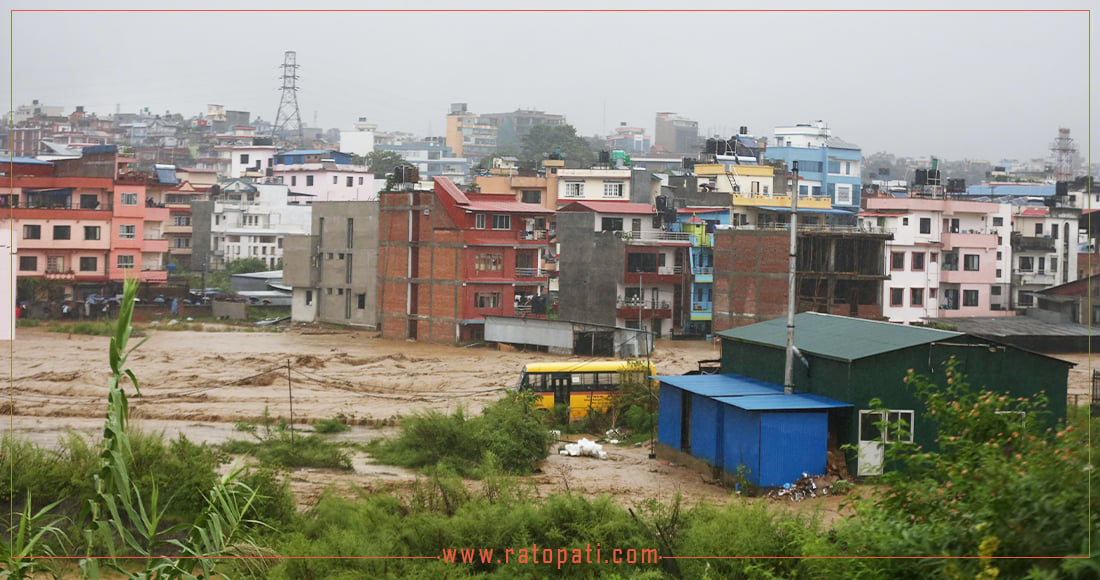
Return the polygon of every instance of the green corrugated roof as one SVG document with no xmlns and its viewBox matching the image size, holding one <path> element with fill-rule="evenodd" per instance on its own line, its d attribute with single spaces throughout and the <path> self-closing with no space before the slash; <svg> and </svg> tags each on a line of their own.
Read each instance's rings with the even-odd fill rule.
<svg viewBox="0 0 1100 580">
<path fill-rule="evenodd" d="M 962 336 L 961 332 L 954 332 L 817 313 L 800 313 L 795 316 L 795 345 L 802 352 L 845 361 L 851 361 L 884 353 Z M 786 317 L 717 333 L 721 338 L 750 342 L 782 348 L 786 348 Z"/>
</svg>

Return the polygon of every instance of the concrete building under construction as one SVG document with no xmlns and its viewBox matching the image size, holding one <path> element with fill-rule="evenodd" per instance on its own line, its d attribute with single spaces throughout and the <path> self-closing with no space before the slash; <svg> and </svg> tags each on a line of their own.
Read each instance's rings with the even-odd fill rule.
<svg viewBox="0 0 1100 580">
<path fill-rule="evenodd" d="M 799 290 L 796 309 L 800 312 L 817 312 L 871 319 L 882 319 L 882 284 L 888 277 L 885 267 L 885 243 L 893 237 L 893 233 L 873 233 L 833 229 L 807 229 L 799 232 L 796 286 Z M 717 231 L 714 237 L 713 330 L 717 332 L 784 316 L 787 312 L 790 235 L 785 229 L 729 229 Z"/>
</svg>

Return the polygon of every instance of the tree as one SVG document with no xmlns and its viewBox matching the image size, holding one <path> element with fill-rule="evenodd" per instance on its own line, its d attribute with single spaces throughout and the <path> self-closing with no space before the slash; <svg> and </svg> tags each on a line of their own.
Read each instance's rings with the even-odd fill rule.
<svg viewBox="0 0 1100 580">
<path fill-rule="evenodd" d="M 590 166 L 595 161 L 595 155 L 588 141 L 576 133 L 576 129 L 570 125 L 539 125 L 532 128 L 523 139 L 522 153 L 525 161 L 534 162 L 540 161 L 559 151 L 566 160 L 578 162 L 585 167 Z"/>
<path fill-rule="evenodd" d="M 269 269 L 266 261 L 255 257 L 246 258 L 228 261 L 225 268 L 226 272 L 231 275 L 266 271 Z"/>
<path fill-rule="evenodd" d="M 365 158 L 369 170 L 377 174 L 384 175 L 392 173 L 396 166 L 404 164 L 405 160 L 397 153 L 393 151 L 376 150 L 368 154 Z"/>
</svg>

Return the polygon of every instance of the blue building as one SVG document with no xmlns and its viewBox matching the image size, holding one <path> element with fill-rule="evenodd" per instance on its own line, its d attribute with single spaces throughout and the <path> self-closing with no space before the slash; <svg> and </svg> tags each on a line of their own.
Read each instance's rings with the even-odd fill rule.
<svg viewBox="0 0 1100 580">
<path fill-rule="evenodd" d="M 297 165 L 311 163 L 319 163 L 323 160 L 329 160 L 338 165 L 352 165 L 352 159 L 350 154 L 332 150 L 294 150 L 275 154 L 275 165 Z"/>
<path fill-rule="evenodd" d="M 829 128 L 822 121 L 811 124 L 800 124 L 788 127 L 776 127 L 775 132 L 775 144 L 767 147 L 765 154 L 767 160 L 784 162 L 788 170 L 792 169 L 794 160 L 799 162 L 799 192 L 800 196 L 829 197 L 834 208 L 848 210 L 854 214 L 859 211 L 861 198 L 861 177 L 862 155 L 860 147 L 832 136 Z"/>
<path fill-rule="evenodd" d="M 713 254 L 714 228 L 718 226 L 729 226 L 731 208 L 694 207 L 696 208 L 679 208 L 678 213 L 678 222 L 670 225 L 670 231 L 689 233 L 691 245 L 688 249 L 688 265 L 691 274 L 685 277 L 685 290 L 690 304 L 689 319 L 683 324 L 686 335 L 709 336 L 712 330 L 711 323 L 713 316 L 712 299 L 714 275 L 714 258 Z"/>
<path fill-rule="evenodd" d="M 828 442 L 830 411 L 850 408 L 850 404 L 813 394 L 785 394 L 779 385 L 735 374 L 660 377 L 658 441 L 662 452 L 688 454 L 731 476 L 743 473 L 754 486 L 772 487 L 794 482 L 805 474 L 825 474 Z"/>
</svg>

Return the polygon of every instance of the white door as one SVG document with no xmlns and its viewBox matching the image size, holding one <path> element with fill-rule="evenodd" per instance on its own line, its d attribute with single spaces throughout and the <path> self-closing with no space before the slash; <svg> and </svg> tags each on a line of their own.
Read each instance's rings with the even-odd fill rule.
<svg viewBox="0 0 1100 580">
<path fill-rule="evenodd" d="M 857 476 L 864 476 L 881 475 L 883 471 L 884 449 L 884 437 L 880 426 L 885 420 L 885 412 L 880 411 L 860 410 L 859 435 L 857 457 L 858 465 Z"/>
</svg>

